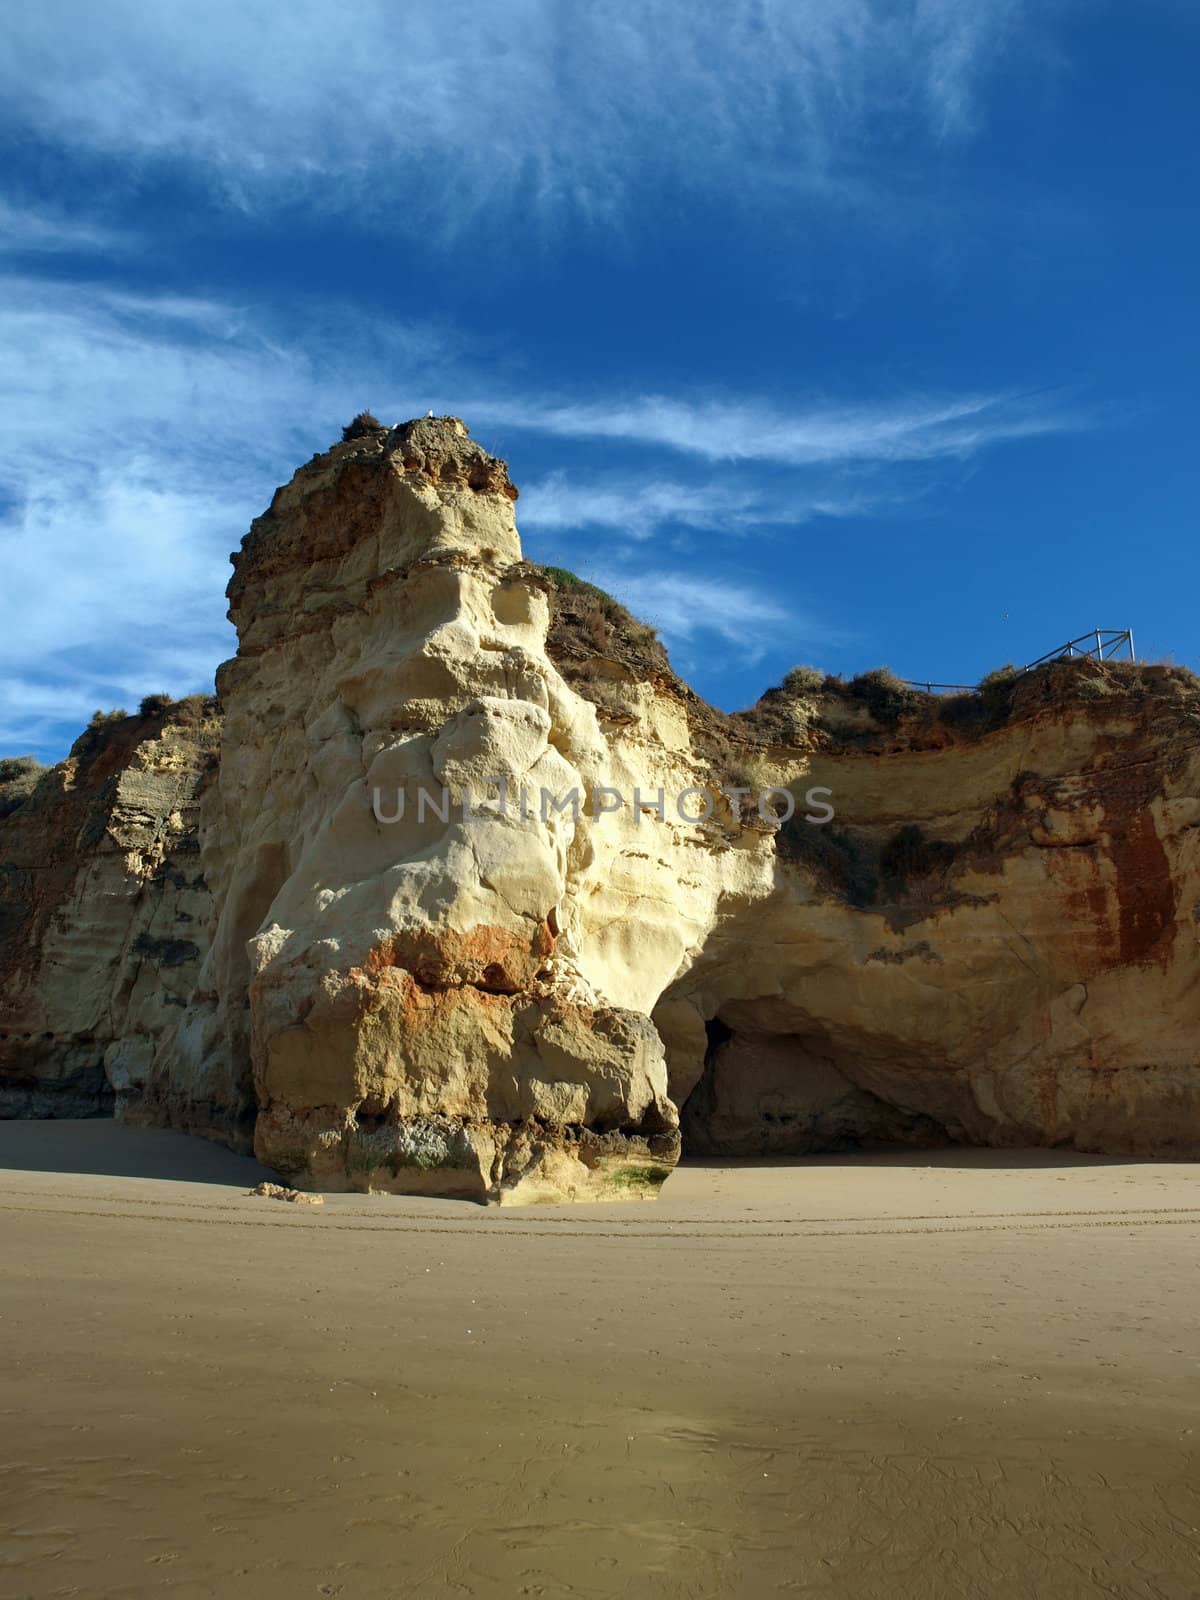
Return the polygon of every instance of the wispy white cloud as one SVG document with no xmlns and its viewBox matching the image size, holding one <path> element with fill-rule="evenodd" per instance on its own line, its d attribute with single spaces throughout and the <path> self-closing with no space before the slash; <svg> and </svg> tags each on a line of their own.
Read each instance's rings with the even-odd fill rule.
<svg viewBox="0 0 1200 1600">
<path fill-rule="evenodd" d="M 177 695 L 211 687 L 214 666 L 233 649 L 232 633 L 222 618 L 228 552 L 239 533 L 226 502 L 199 482 L 158 484 L 161 461 L 134 463 L 123 457 L 69 466 L 48 459 L 42 485 L 5 483 L 17 501 L 0 523 L 6 579 L 0 638 L 0 748 L 40 747 L 63 720 L 78 730 L 97 706 L 135 705 L 142 695 L 162 688 Z"/>
<path fill-rule="evenodd" d="M 915 33 L 922 43 L 922 58 L 925 63 L 925 91 L 930 114 L 943 136 L 963 132 L 971 126 L 976 116 L 973 89 L 982 59 L 995 59 L 1008 44 L 1025 10 L 1018 0 L 1001 0 L 982 8 L 958 0 L 917 0 L 913 20 Z"/>
<path fill-rule="evenodd" d="M 690 641 L 701 634 L 710 634 L 732 643 L 763 639 L 765 631 L 789 622 L 789 611 L 777 600 L 750 586 L 721 579 L 685 575 L 669 570 L 640 571 L 611 567 L 596 568 L 597 581 L 625 603 L 633 613 L 674 638 Z"/>
<path fill-rule="evenodd" d="M 275 486 L 361 406 L 362 380 L 352 350 L 280 343 L 243 310 L 199 298 L 122 293 L 10 276 L 0 301 L 0 540 L 6 580 L 0 591 L 0 749 L 47 746 L 63 719 L 79 728 L 97 704 L 124 703 L 161 688 L 178 694 L 211 687 L 213 669 L 235 646 L 224 614 L 229 555 Z M 410 370 L 421 371 L 430 362 L 429 334 L 396 327 L 383 342 L 381 362 L 407 350 Z"/>
<path fill-rule="evenodd" d="M 819 192 L 890 160 L 900 131 L 936 138 L 970 126 L 978 89 L 1016 15 L 1015 0 L 735 0 L 716 13 L 683 0 L 598 0 L 567 7 L 559 0 L 359 1 L 351 10 L 332 0 L 213 0 L 202 6 L 148 6 L 141 0 L 108 0 L 101 28 L 85 0 L 60 0 L 54 7 L 18 7 L 7 20 L 0 73 L 6 122 L 52 142 L 146 166 L 181 164 L 247 208 L 302 192 L 329 206 L 360 206 L 367 195 L 394 222 L 428 228 L 430 217 L 458 223 L 492 203 L 520 201 L 526 216 L 544 216 L 566 205 L 587 216 L 608 218 L 635 186 L 665 179 L 743 194 L 760 182 Z"/>
<path fill-rule="evenodd" d="M 917 402 L 901 398 L 873 409 L 775 403 L 733 395 L 717 405 L 687 397 L 544 405 L 533 383 L 499 393 L 451 333 L 326 306 L 324 320 L 294 315 L 290 337 L 254 308 L 198 296 L 157 295 L 13 276 L 0 300 L 0 530 L 6 577 L 0 608 L 0 748 L 44 747 L 96 708 L 162 688 L 179 694 L 202 688 L 234 643 L 223 613 L 228 554 L 276 485 L 366 403 L 391 420 L 422 413 L 428 404 L 463 412 L 486 443 L 489 422 L 562 440 L 620 442 L 611 469 L 556 473 L 534 482 L 517 507 L 521 525 L 564 543 L 597 527 L 615 531 L 607 583 L 679 644 L 709 637 L 762 644 L 785 619 L 795 633 L 794 606 L 742 579 L 728 581 L 656 547 L 654 570 L 640 573 L 631 557 L 658 528 L 733 529 L 863 513 L 909 493 L 906 463 L 967 454 L 988 444 L 1064 424 L 1056 414 L 997 397 Z M 680 471 L 680 456 L 706 456 L 725 464 L 693 481 Z M 405 391 L 392 387 L 396 370 L 405 372 Z"/>
<path fill-rule="evenodd" d="M 605 528 L 633 541 L 647 540 L 665 527 L 736 532 L 771 525 L 797 526 L 820 517 L 859 516 L 884 501 L 894 502 L 902 492 L 873 493 L 847 484 L 829 483 L 819 486 L 782 483 L 769 490 L 728 477 L 687 483 L 637 472 L 636 468 L 597 479 L 558 471 L 521 488 L 520 520 L 523 528 L 549 534 Z"/>
<path fill-rule="evenodd" d="M 19 205 L 0 197 L 0 253 L 6 256 L 23 255 L 49 255 L 73 253 L 86 255 L 123 253 L 130 245 L 128 237 L 119 231 L 78 216 L 52 209 Z"/>
<path fill-rule="evenodd" d="M 480 396 L 472 413 L 493 423 L 573 439 L 600 439 L 668 449 L 717 461 L 761 461 L 796 467 L 829 466 L 858 463 L 895 463 L 967 457 L 993 444 L 1082 427 L 1087 419 L 1041 394 L 995 392 L 940 398 L 906 396 L 865 406 L 799 401 L 790 407 L 747 397 L 704 402 L 653 394 L 624 400 L 538 405 Z"/>
<path fill-rule="evenodd" d="M 816 620 L 793 595 L 786 603 L 755 584 L 722 576 L 709 576 L 659 567 L 641 570 L 631 566 L 611 563 L 588 566 L 588 576 L 620 600 L 637 617 L 653 625 L 668 641 L 685 649 L 716 641 L 736 648 L 740 662 L 753 663 L 761 659 L 785 636 L 794 649 L 811 652 L 844 640 L 844 633 Z"/>
</svg>

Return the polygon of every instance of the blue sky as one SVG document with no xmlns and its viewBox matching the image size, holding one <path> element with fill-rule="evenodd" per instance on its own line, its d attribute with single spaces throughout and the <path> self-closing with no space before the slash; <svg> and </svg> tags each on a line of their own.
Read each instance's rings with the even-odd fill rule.
<svg viewBox="0 0 1200 1600">
<path fill-rule="evenodd" d="M 234 643 L 223 613 L 228 555 L 276 486 L 362 406 L 389 420 L 449 410 L 511 464 L 526 552 L 593 577 L 662 630 L 678 668 L 715 703 L 735 710 L 800 661 L 847 673 L 886 663 L 903 675 L 964 683 L 1093 626 L 1134 628 L 1141 651 L 1195 665 L 1199 227 L 1195 197 L 1200 12 L 1183 0 L 1072 4 L 1051 0 L 735 0 L 717 9 L 669 0 L 458 4 L 245 0 L 191 7 L 112 0 L 104 9 L 55 0 L 10 16 L 0 48 L 0 377 L 4 438 L 0 461 L 0 752 L 59 758 L 94 708 L 205 688 Z"/>
</svg>

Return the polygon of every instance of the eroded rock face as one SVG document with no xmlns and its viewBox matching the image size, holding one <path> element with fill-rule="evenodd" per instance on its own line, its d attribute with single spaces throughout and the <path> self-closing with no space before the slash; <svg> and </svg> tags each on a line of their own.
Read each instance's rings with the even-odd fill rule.
<svg viewBox="0 0 1200 1600">
<path fill-rule="evenodd" d="M 218 681 L 225 714 L 225 757 L 205 810 L 205 869 L 220 911 L 195 1004 L 156 1072 L 164 1096 L 218 1060 L 248 1061 L 259 1107 L 255 1144 L 260 1159 L 302 1182 L 510 1199 L 652 1193 L 678 1156 L 677 1111 L 668 1097 L 663 1047 L 643 1004 L 591 982 L 577 960 L 579 868 L 589 855 L 587 825 L 552 809 L 544 819 L 501 814 L 497 781 L 559 796 L 609 778 L 608 752 L 591 705 L 569 691 L 547 658 L 548 586 L 521 563 L 507 475 L 451 418 L 351 440 L 305 467 L 254 526 L 237 561 L 229 596 L 241 647 Z M 465 819 L 460 798 L 472 791 L 484 815 Z"/>
<path fill-rule="evenodd" d="M 224 717 L 220 771 L 208 782 L 195 764 L 138 814 L 159 842 L 148 877 L 110 804 L 99 855 L 79 843 L 106 769 L 54 769 L 58 810 L 23 799 L 0 826 L 10 899 L 32 959 L 10 969 L 6 1005 L 21 1017 L 18 1111 L 39 1112 L 38 1095 L 117 1097 L 123 1114 L 244 1139 L 296 1185 L 451 1194 L 501 1202 L 653 1196 L 684 1147 L 711 1156 L 787 1155 L 880 1142 L 1057 1145 L 1113 1153 L 1200 1156 L 1198 689 L 1185 672 L 1065 662 L 955 707 L 874 685 L 865 699 L 836 684 L 769 694 L 739 717 L 713 711 L 675 677 L 658 642 L 603 595 L 521 559 L 508 472 L 450 418 L 361 432 L 303 467 L 249 532 L 228 591 L 240 649 L 217 678 Z M 718 792 L 726 785 L 791 795 L 796 814 L 784 823 Z M 113 770 L 161 772 L 166 732 L 113 758 Z M 59 840 L 53 889 L 28 889 L 39 829 Z M 199 870 L 158 892 L 156 875 L 192 841 L 198 802 Z M 57 992 L 61 961 L 73 963 L 88 1004 Z M 146 940 L 195 955 L 151 967 Z M 101 939 L 91 882 L 107 884 Z"/>
<path fill-rule="evenodd" d="M 26 770 L 0 786 L 0 1115 L 70 1117 L 110 1114 L 116 1106 L 141 1107 L 159 1042 L 174 1029 L 191 998 L 206 940 L 211 906 L 200 863 L 197 833 L 200 793 L 216 768 L 220 726 L 214 704 L 186 702 L 156 716 L 125 717 L 90 730 L 77 741 L 68 760 L 50 769 Z M 223 1131 L 234 1140 L 252 1108 L 228 1100 L 199 1105 L 192 1120 L 202 1131 Z"/>
<path fill-rule="evenodd" d="M 778 839 L 780 895 L 721 931 L 659 1005 L 672 1022 L 685 1004 L 710 1030 L 703 1041 L 696 1025 L 678 1052 L 673 1079 L 705 1058 L 703 1090 L 685 1118 L 698 1148 L 746 1153 L 845 1148 L 870 1138 L 1017 1146 L 1055 1145 L 1106 1153 L 1200 1156 L 1200 1073 L 1197 1069 L 1200 770 L 1195 747 L 1196 691 L 1164 673 L 1138 682 L 1083 665 L 1068 672 L 1063 694 L 1105 685 L 1103 697 L 1015 708 L 1015 720 L 969 743 L 854 753 L 831 748 L 813 753 L 838 801 L 838 819 L 820 836 L 789 823 Z"/>
</svg>

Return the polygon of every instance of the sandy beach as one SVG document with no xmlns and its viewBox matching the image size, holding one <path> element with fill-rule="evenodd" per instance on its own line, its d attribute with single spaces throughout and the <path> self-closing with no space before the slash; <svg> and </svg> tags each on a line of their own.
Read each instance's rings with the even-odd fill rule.
<svg viewBox="0 0 1200 1600">
<path fill-rule="evenodd" d="M 263 1170 L 215 1146 L 167 1133 L 87 1122 L 0 1124 L 0 1208 L 4 1211 L 0 1324 L 0 1592 L 7 1596 L 608 1596 L 1069 1597 L 1192 1598 L 1200 1585 L 1200 1397 L 1196 1258 L 1200 1212 L 1194 1167 L 1036 1153 L 942 1151 L 680 1169 L 656 1203 L 497 1211 L 445 1202 L 348 1195 L 301 1207 L 247 1194 Z"/>
</svg>

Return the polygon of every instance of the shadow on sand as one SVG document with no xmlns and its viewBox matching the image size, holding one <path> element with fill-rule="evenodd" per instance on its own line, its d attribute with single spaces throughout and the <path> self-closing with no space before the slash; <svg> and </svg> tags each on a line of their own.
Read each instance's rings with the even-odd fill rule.
<svg viewBox="0 0 1200 1600">
<path fill-rule="evenodd" d="M 248 1189 L 263 1180 L 279 1181 L 279 1174 L 212 1141 L 169 1130 L 127 1126 L 106 1118 L 0 1121 L 0 1170 L 117 1177 L 237 1186 Z M 684 1156 L 678 1173 L 752 1171 L 802 1174 L 823 1168 L 861 1170 L 898 1168 L 959 1172 L 999 1170 L 1032 1172 L 1095 1167 L 1136 1166 L 1146 1164 L 1133 1157 L 1109 1157 L 1059 1149 L 1010 1150 L 973 1147 L 912 1148 L 906 1146 L 786 1157 L 732 1158 Z M 667 1186 L 668 1197 L 677 1194 L 681 1185 Z"/>
<path fill-rule="evenodd" d="M 104 1118 L 80 1120 L 0 1120 L 0 1170 L 122 1177 L 251 1187 L 265 1179 L 276 1180 L 278 1175 L 249 1156 L 240 1155 L 210 1141 L 169 1130 L 126 1126 Z"/>
</svg>

